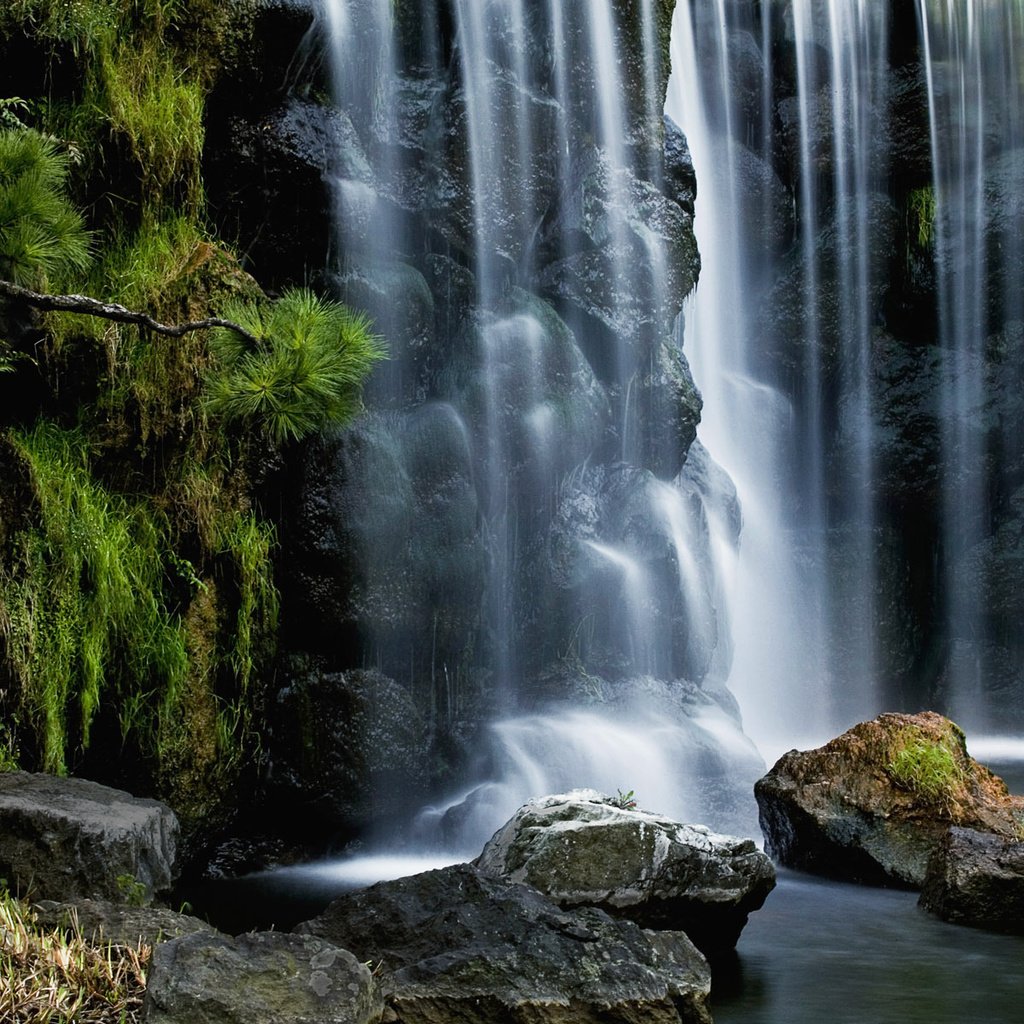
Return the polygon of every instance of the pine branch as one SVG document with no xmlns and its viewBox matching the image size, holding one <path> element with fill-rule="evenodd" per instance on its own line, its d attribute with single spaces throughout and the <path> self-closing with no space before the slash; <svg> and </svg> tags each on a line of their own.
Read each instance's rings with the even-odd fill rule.
<svg viewBox="0 0 1024 1024">
<path fill-rule="evenodd" d="M 234 322 L 219 318 L 211 318 L 174 325 L 168 325 L 160 323 L 144 312 L 131 310 L 117 303 L 107 303 L 91 297 L 77 294 L 57 295 L 39 293 L 0 279 L 0 295 L 18 300 L 33 308 L 43 311 L 67 312 L 93 316 L 119 323 L 133 324 L 147 328 L 157 333 L 172 337 L 179 337 L 198 330 L 221 328 L 231 330 L 256 345 L 260 344 L 259 339 Z"/>
</svg>

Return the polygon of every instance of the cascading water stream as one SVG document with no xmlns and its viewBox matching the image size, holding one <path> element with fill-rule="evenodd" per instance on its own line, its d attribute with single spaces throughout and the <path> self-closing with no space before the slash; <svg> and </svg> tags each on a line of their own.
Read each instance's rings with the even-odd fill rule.
<svg viewBox="0 0 1024 1024">
<path fill-rule="evenodd" d="M 406 350 L 396 384 L 360 426 L 360 444 L 345 452 L 346 480 L 393 481 L 392 493 L 361 518 L 360 607 L 369 608 L 363 662 L 420 694 L 426 689 L 435 728 L 456 723 L 475 673 L 486 706 L 463 788 L 421 816 L 413 843 L 466 852 L 539 791 L 585 785 L 634 789 L 648 806 L 724 824 L 751 817 L 749 791 L 738 810 L 730 790 L 757 776 L 762 765 L 739 729 L 731 699 L 721 687 L 730 661 L 718 574 L 736 525 L 732 488 L 697 445 L 683 467 L 698 403 L 672 325 L 696 269 L 686 196 L 689 164 L 673 164 L 678 197 L 666 182 L 662 116 L 666 14 L 653 0 L 642 0 L 633 16 L 611 1 L 568 6 L 559 0 L 451 0 L 444 25 L 435 0 L 323 0 L 340 118 L 352 121 L 378 183 L 351 154 L 352 138 L 341 138 L 337 275 L 347 299 L 374 293 L 374 273 L 417 286 L 426 278 L 444 315 L 444 337 L 431 342 L 428 328 Z M 429 490 L 423 456 L 470 490 L 473 502 L 457 519 L 467 538 L 448 555 L 405 558 L 418 492 Z M 479 517 L 481 581 L 446 568 L 470 549 L 470 517 Z M 408 567 L 426 576 L 432 608 L 403 605 Z M 354 231 L 352 193 L 368 196 L 363 219 L 377 217 L 378 230 Z M 416 7 L 422 10 L 423 39 L 398 41 Z M 435 442 L 455 446 L 447 462 L 429 452 L 424 432 Z M 415 630 L 428 613 L 433 623 L 427 654 Z M 441 525 L 429 521 L 426 544 L 436 544 Z M 452 612 L 449 579 L 464 587 Z M 429 586 L 436 565 L 445 569 L 442 585 Z M 475 594 L 480 623 L 467 622 Z"/>
<path fill-rule="evenodd" d="M 919 0 L 918 11 L 926 73 L 932 143 L 933 199 L 924 212 L 927 227 L 934 231 L 937 274 L 939 332 L 943 355 L 941 402 L 943 465 L 942 495 L 946 606 L 945 611 L 951 643 L 948 673 L 948 700 L 963 721 L 991 724 L 994 709 L 985 694 L 986 646 L 993 639 L 986 621 L 987 584 L 983 573 L 974 568 L 1000 510 L 992 506 L 1008 488 L 999 478 L 1022 440 L 1016 429 L 1003 440 L 1003 451 L 993 450 L 984 430 L 987 396 L 991 385 L 993 336 L 1002 328 L 1020 330 L 1022 303 L 1021 240 L 1016 231 L 993 238 L 989 206 L 1003 195 L 1020 194 L 1024 179 L 1021 157 L 1024 146 L 1021 118 L 1024 90 L 1019 69 L 1024 45 L 1024 6 L 1015 2 L 995 4 L 974 0 L 959 3 Z M 995 461 L 995 481 L 985 465 Z"/>
</svg>

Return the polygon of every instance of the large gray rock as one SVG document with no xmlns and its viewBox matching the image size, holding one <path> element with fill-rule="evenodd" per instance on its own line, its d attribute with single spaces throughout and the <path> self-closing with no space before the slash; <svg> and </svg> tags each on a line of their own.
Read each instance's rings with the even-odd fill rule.
<svg viewBox="0 0 1024 1024">
<path fill-rule="evenodd" d="M 1018 833 L 1024 799 L 1010 796 L 1004 782 L 968 756 L 963 732 L 951 721 L 931 711 L 914 715 L 886 714 L 858 725 L 815 751 L 789 751 L 755 787 L 767 851 L 784 865 L 828 876 L 865 883 L 921 888 L 930 858 L 953 824 L 1012 838 Z"/>
<path fill-rule="evenodd" d="M 85 780 L 16 772 L 0 774 L 0 876 L 6 878 L 10 888 L 38 899 L 71 900 L 89 897 L 116 901 L 124 898 L 126 887 L 137 888 L 137 897 L 145 903 L 171 888 L 176 872 L 175 857 L 179 828 L 177 818 L 167 806 L 154 800 L 135 798 L 126 793 Z"/>
<path fill-rule="evenodd" d="M 596 906 L 613 915 L 631 919 L 646 927 L 681 929 L 707 954 L 734 947 L 750 912 L 759 909 L 775 884 L 775 868 L 751 840 L 719 835 L 700 825 L 683 824 L 661 816 L 623 807 L 610 798 L 592 790 L 576 790 L 569 793 L 544 797 L 528 803 L 490 840 L 475 863 L 485 873 L 535 887 L 563 907 Z"/>
<path fill-rule="evenodd" d="M 710 1024 L 706 1003 L 711 976 L 704 958 L 682 932 L 645 932 L 632 922 L 615 920 L 596 908 L 567 913 L 533 889 L 486 876 L 470 865 L 459 865 L 377 885 L 340 897 L 319 917 L 299 928 L 351 949 L 362 960 L 380 962 L 391 1019 L 406 1024 L 590 1024 L 613 1021 L 623 1024 Z"/>
<path fill-rule="evenodd" d="M 147 982 L 143 1019 L 150 1024 L 374 1024 L 382 1018 L 383 1001 L 370 971 L 350 953 L 322 939 L 309 936 L 272 932 L 246 934 L 233 939 L 222 935 L 195 934 L 159 945 L 155 950 Z"/>
<path fill-rule="evenodd" d="M 1003 932 L 1024 933 L 1024 842 L 970 829 L 954 827 L 950 829 L 930 860 L 920 899 L 921 906 L 947 921 Z"/>
<path fill-rule="evenodd" d="M 195 917 L 164 908 L 135 906 L 98 900 L 84 900 L 71 903 L 43 901 L 33 906 L 39 926 L 47 930 L 60 929 L 74 929 L 93 942 L 135 947 L 141 943 L 151 945 L 197 933 L 213 934 L 214 930 L 209 924 Z"/>
</svg>

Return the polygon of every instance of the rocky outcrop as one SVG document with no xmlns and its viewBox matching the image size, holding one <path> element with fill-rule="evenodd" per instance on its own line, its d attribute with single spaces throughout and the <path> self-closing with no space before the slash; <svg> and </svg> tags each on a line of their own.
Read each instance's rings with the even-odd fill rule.
<svg viewBox="0 0 1024 1024">
<path fill-rule="evenodd" d="M 914 715 L 886 714 L 857 726 L 817 750 L 787 752 L 755 787 L 767 852 L 784 865 L 832 877 L 867 883 L 919 888 L 924 881 L 929 858 L 941 844 L 950 825 L 962 826 L 1005 838 L 1017 836 L 1024 798 L 1010 796 L 1004 782 L 968 755 L 963 732 L 951 721 L 931 711 Z"/>
<path fill-rule="evenodd" d="M 972 829 L 955 827 L 950 829 L 929 862 L 920 900 L 920 906 L 947 921 L 1002 932 L 1024 934 L 1024 845 L 1019 836 L 1012 839 Z"/>
<path fill-rule="evenodd" d="M 715 834 L 704 826 L 678 823 L 665 817 L 625 807 L 620 802 L 590 789 L 536 799 L 519 809 L 513 818 L 488 842 L 475 864 L 487 874 L 534 887 L 563 907 L 595 906 L 648 928 L 683 930 L 706 955 L 733 948 L 750 913 L 760 908 L 775 884 L 775 871 L 768 857 L 757 849 L 753 841 Z"/>
<path fill-rule="evenodd" d="M 338 898 L 321 916 L 299 927 L 304 932 L 350 948 L 360 960 L 379 963 L 391 1021 L 409 1024 L 596 1024 L 613 1020 L 622 1024 L 710 1024 L 706 1002 L 711 978 L 705 960 L 681 932 L 648 933 L 632 922 L 615 920 L 596 908 L 567 913 L 534 889 L 487 876 L 470 865 L 459 865 L 377 885 Z"/>
<path fill-rule="evenodd" d="M 6 878 L 11 890 L 37 898 L 64 901 L 90 897 L 116 901 L 125 897 L 125 888 L 131 888 L 144 903 L 171 889 L 176 873 L 177 818 L 165 804 L 137 797 L 88 781 L 21 772 L 0 773 L 0 877 Z"/>
<path fill-rule="evenodd" d="M 155 949 L 148 977 L 143 1019 L 149 1024 L 359 1024 L 374 1024 L 381 1019 L 383 1003 L 370 970 L 351 954 L 322 939 L 311 936 L 268 932 L 245 934 L 233 939 L 219 934 L 195 934 L 161 944 Z"/>
<path fill-rule="evenodd" d="M 39 926 L 47 930 L 70 929 L 79 933 L 88 941 L 124 946 L 151 945 L 198 933 L 212 934 L 214 930 L 209 924 L 193 916 L 158 907 L 140 907 L 100 900 L 83 900 L 70 903 L 44 901 L 33 905 Z"/>
<path fill-rule="evenodd" d="M 266 788 L 278 819 L 289 821 L 295 833 L 302 831 L 313 838 L 329 834 L 343 822 L 364 827 L 379 819 L 410 812 L 425 796 L 424 782 L 429 770 L 428 729 L 408 692 L 394 681 L 373 670 L 323 674 L 313 669 L 295 674 L 289 686 L 278 693 L 272 718 L 273 759 Z"/>
</svg>

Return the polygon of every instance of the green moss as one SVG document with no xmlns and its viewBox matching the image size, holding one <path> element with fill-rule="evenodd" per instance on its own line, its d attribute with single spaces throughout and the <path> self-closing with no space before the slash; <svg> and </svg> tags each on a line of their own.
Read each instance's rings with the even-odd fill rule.
<svg viewBox="0 0 1024 1024">
<path fill-rule="evenodd" d="M 148 37 L 141 44 L 136 40 L 127 40 L 102 51 L 98 63 L 91 101 L 102 110 L 114 139 L 123 141 L 138 166 L 142 202 L 146 208 L 160 209 L 175 200 L 194 210 L 201 208 L 200 163 L 204 140 L 204 112 L 205 90 L 197 74 L 180 63 L 176 53 L 167 51 L 158 37 Z"/>
</svg>

